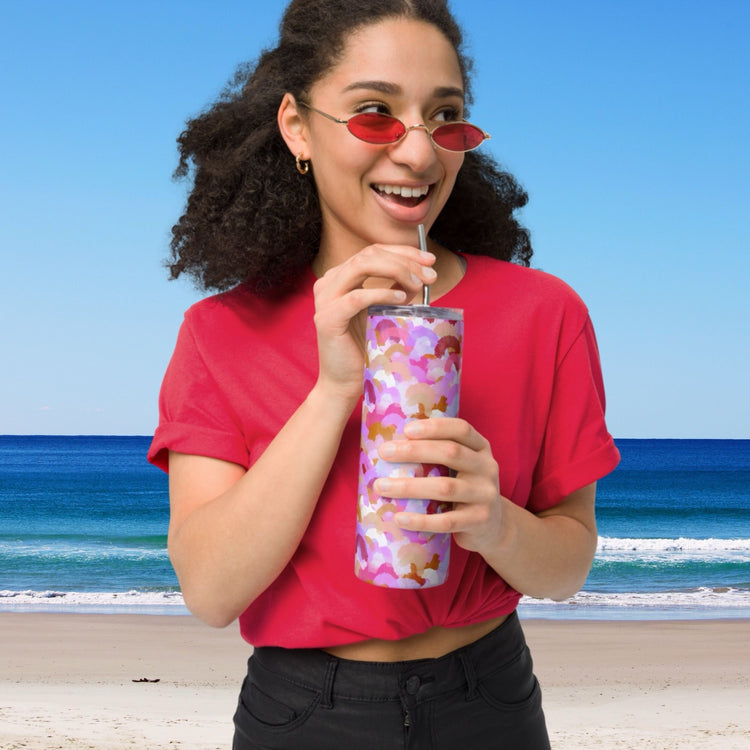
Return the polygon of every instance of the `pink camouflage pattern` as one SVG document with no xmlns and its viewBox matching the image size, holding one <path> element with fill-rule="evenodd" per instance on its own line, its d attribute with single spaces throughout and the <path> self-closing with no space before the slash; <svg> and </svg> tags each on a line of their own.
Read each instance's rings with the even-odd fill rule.
<svg viewBox="0 0 750 750">
<path fill-rule="evenodd" d="M 383 498 L 374 491 L 373 482 L 379 477 L 448 475 L 446 466 L 387 462 L 379 458 L 378 449 L 384 441 L 401 438 L 407 420 L 458 415 L 463 328 L 462 311 L 445 308 L 403 306 L 370 308 L 366 333 L 364 393 L 362 419 L 355 563 L 355 573 L 360 579 L 379 586 L 403 589 L 417 589 L 437 586 L 444 582 L 448 573 L 451 535 L 404 531 L 392 521 L 394 513 L 401 511 L 439 513 L 451 506 L 428 499 Z"/>
</svg>

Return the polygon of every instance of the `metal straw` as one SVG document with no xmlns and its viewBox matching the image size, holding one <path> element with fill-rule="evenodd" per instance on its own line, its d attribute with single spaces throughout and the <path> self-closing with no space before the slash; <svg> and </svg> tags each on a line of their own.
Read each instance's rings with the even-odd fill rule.
<svg viewBox="0 0 750 750">
<path fill-rule="evenodd" d="M 419 224 L 418 226 L 419 244 L 420 250 L 425 253 L 427 252 L 427 246 L 425 228 L 423 224 Z M 427 284 L 423 284 L 423 291 L 422 304 L 425 306 L 429 306 L 430 302 L 430 288 Z"/>
</svg>

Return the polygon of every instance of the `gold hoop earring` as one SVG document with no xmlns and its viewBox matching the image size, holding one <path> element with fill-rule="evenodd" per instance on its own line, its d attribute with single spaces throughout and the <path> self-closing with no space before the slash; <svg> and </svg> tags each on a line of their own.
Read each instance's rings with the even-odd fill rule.
<svg viewBox="0 0 750 750">
<path fill-rule="evenodd" d="M 310 165 L 308 160 L 302 160 L 302 153 L 300 152 L 296 157 L 296 167 L 298 171 L 301 175 L 305 175 L 308 173 Z"/>
</svg>

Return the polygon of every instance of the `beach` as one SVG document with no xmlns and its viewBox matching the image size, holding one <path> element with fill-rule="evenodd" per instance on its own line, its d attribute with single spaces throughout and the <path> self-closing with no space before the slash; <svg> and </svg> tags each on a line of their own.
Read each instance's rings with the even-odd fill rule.
<svg viewBox="0 0 750 750">
<path fill-rule="evenodd" d="M 76 748 L 97 750 L 144 749 L 223 750 L 231 748 L 232 716 L 250 647 L 240 639 L 236 626 L 216 631 L 187 616 L 26 613 L 1 612 L 0 617 L 0 746 L 6 750 L 50 750 Z M 750 620 L 614 621 L 524 620 L 543 694 L 553 748 L 561 750 L 584 748 L 699 748 L 744 749 L 750 747 Z"/>
</svg>

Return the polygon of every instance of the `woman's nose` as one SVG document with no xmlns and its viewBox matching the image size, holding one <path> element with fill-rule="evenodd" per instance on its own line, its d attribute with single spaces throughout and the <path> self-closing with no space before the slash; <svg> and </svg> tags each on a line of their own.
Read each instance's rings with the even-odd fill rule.
<svg viewBox="0 0 750 750">
<path fill-rule="evenodd" d="M 426 124 L 416 124 L 407 127 L 404 135 L 391 149 L 391 157 L 394 161 L 408 165 L 413 172 L 423 172 L 437 160 L 436 147 L 433 142 Z"/>
</svg>

